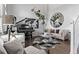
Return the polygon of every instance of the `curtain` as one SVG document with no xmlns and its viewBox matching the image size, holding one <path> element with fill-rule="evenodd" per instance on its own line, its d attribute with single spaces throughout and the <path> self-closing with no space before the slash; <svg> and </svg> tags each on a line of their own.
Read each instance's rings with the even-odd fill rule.
<svg viewBox="0 0 79 59">
<path fill-rule="evenodd" d="M 0 4 L 0 34 L 4 33 L 3 32 L 3 19 L 2 21 L 3 18 L 2 17 L 4 13 L 4 5 L 2 4 Z"/>
</svg>

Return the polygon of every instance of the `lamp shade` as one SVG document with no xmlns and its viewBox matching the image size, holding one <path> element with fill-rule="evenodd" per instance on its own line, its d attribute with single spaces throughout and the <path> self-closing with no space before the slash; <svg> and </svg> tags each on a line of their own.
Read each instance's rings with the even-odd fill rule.
<svg viewBox="0 0 79 59">
<path fill-rule="evenodd" d="M 3 18 L 3 24 L 13 24 L 14 20 L 14 16 L 12 15 L 5 15 Z"/>
</svg>

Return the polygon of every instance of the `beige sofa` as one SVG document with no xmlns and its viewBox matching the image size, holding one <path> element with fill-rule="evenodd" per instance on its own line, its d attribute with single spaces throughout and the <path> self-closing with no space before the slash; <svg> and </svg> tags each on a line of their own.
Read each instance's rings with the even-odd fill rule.
<svg viewBox="0 0 79 59">
<path fill-rule="evenodd" d="M 51 33 L 51 37 L 63 40 L 70 39 L 70 32 L 67 30 L 59 30 L 59 33 Z"/>
</svg>

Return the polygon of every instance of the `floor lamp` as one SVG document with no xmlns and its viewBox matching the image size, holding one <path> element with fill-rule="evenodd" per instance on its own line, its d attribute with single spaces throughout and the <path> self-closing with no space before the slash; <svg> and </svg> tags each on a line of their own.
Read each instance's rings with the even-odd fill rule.
<svg viewBox="0 0 79 59">
<path fill-rule="evenodd" d="M 13 25 L 14 17 L 13 15 L 5 15 L 3 18 L 3 25 L 8 26 L 8 42 L 10 39 L 11 28 L 14 24 Z"/>
</svg>

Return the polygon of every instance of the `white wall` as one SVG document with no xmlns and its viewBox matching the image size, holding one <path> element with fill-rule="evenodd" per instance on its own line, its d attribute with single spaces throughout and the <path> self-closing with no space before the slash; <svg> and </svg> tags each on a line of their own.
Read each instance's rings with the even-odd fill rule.
<svg viewBox="0 0 79 59">
<path fill-rule="evenodd" d="M 45 4 L 7 4 L 7 8 L 6 6 L 7 9 L 6 10 L 8 15 L 15 15 L 17 17 L 17 21 L 18 21 L 25 18 L 25 17 L 32 18 L 37 18 L 33 12 L 31 12 L 31 9 L 35 8 L 37 11 L 38 9 L 42 11 L 40 12 L 46 16 L 46 20 L 47 18 L 47 11 L 48 13 L 47 9 L 47 5 Z M 42 31 L 43 27 L 41 23 L 40 22 L 40 26 L 39 31 Z"/>
<path fill-rule="evenodd" d="M 64 4 L 61 4 L 57 5 L 49 5 L 49 19 L 52 15 L 53 14 L 56 12 L 61 12 L 64 16 L 64 22 L 62 26 L 59 28 L 63 28 L 68 27 L 69 24 L 70 26 L 70 21 L 71 23 L 73 19 L 74 20 L 79 14 L 79 5 L 73 5 L 69 4 L 71 5 L 67 4 L 68 5 Z M 55 6 L 56 6 L 56 7 L 55 8 Z"/>
<path fill-rule="evenodd" d="M 22 18 L 27 17 L 36 18 L 36 17 L 32 11 L 31 13 L 31 9 L 33 9 L 34 8 L 38 10 L 39 8 L 41 10 L 41 14 L 42 12 L 46 17 L 47 15 L 47 5 L 41 4 L 8 4 L 6 8 L 7 8 L 6 11 L 7 9 L 7 14 L 10 15 L 15 15 L 17 18 L 19 20 L 24 19 Z"/>
</svg>

